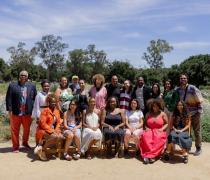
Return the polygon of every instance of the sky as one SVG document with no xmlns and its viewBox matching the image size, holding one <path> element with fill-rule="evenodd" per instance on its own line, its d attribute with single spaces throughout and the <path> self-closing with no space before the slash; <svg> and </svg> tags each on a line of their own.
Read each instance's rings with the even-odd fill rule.
<svg viewBox="0 0 210 180">
<path fill-rule="evenodd" d="M 135 67 L 148 67 L 142 56 L 148 47 L 151 40 L 164 39 L 175 48 L 169 53 L 164 55 L 164 61 L 165 67 L 169 67 L 174 64 L 179 64 L 190 56 L 194 55 L 210 53 L 210 0 L 142 0 L 0 0 L 0 57 L 9 63 L 9 55 L 7 48 L 13 46 L 17 46 L 18 42 L 26 42 L 25 48 L 30 49 L 38 41 L 40 41 L 42 36 L 49 34 L 53 34 L 56 36 L 61 36 L 63 41 L 69 45 L 68 51 L 78 48 L 84 49 L 90 44 L 95 44 L 97 50 L 103 50 L 107 53 L 107 57 L 110 61 L 117 60 L 127 61 Z"/>
</svg>

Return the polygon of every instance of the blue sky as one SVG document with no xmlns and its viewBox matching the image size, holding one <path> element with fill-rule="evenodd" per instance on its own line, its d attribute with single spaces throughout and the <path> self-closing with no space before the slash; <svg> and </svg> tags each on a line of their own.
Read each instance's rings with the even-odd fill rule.
<svg viewBox="0 0 210 180">
<path fill-rule="evenodd" d="M 64 42 L 69 44 L 68 51 L 77 48 L 86 48 L 88 44 L 95 44 L 98 50 L 104 50 L 107 54 L 109 60 L 116 60 L 129 61 L 134 67 L 143 67 L 147 66 L 146 62 L 142 58 L 143 52 L 145 52 L 150 40 L 165 39 L 175 48 L 172 52 L 164 56 L 164 61 L 166 68 L 174 64 L 178 64 L 191 55 L 203 54 L 210 53 L 210 0 L 141 0 L 0 0 L 0 56 L 7 61 L 9 60 L 9 55 L 6 50 L 9 46 L 17 46 L 18 42 L 26 42 L 26 48 L 31 48 L 35 42 L 39 41 L 43 35 L 50 34 L 58 35 L 62 37 Z"/>
</svg>

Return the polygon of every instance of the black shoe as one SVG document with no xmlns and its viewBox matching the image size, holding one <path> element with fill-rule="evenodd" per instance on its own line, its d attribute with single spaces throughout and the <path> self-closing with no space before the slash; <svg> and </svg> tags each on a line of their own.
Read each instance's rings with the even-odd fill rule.
<svg viewBox="0 0 210 180">
<path fill-rule="evenodd" d="M 164 159 L 165 161 L 169 161 L 170 159 L 170 157 L 168 153 L 165 153 L 164 155 Z"/>
<path fill-rule="evenodd" d="M 149 158 L 149 163 L 152 164 L 156 161 L 155 160 L 154 158 Z"/>
<path fill-rule="evenodd" d="M 188 162 L 188 158 L 189 157 L 185 156 L 183 158 L 183 163 L 187 164 Z"/>
<path fill-rule="evenodd" d="M 194 156 L 198 156 L 202 153 L 202 149 L 200 147 L 195 149 L 197 150 L 194 152 Z"/>
</svg>

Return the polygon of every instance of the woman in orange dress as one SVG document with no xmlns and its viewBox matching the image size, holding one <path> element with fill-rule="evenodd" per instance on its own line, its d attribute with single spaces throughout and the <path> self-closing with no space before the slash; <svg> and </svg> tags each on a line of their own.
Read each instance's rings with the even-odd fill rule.
<svg viewBox="0 0 210 180">
<path fill-rule="evenodd" d="M 167 135 L 166 130 L 168 126 L 168 120 L 166 114 L 161 110 L 162 109 L 162 104 L 160 99 L 153 99 L 150 104 L 150 111 L 147 113 L 146 118 L 146 128 L 141 137 L 140 143 L 140 147 L 141 155 L 143 159 L 145 164 L 152 163 L 154 162 L 156 157 L 157 157 L 163 153 L 165 145 L 167 139 Z"/>
<path fill-rule="evenodd" d="M 60 126 L 62 122 L 62 120 L 60 117 L 60 113 L 58 108 L 57 107 L 57 99 L 55 95 L 53 94 L 49 94 L 46 99 L 46 103 L 48 106 L 48 107 L 44 109 L 41 113 L 38 126 L 36 132 L 36 142 L 38 142 L 38 144 L 34 150 L 34 153 L 38 155 L 41 160 L 47 160 L 45 153 L 46 148 L 51 144 L 56 144 L 59 140 L 63 138 L 63 137 L 60 130 Z"/>
</svg>

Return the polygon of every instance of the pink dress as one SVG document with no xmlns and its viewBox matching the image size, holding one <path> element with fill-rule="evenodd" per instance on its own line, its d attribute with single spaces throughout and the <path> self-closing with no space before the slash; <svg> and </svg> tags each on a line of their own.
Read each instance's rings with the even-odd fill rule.
<svg viewBox="0 0 210 180">
<path fill-rule="evenodd" d="M 91 97 L 95 98 L 96 104 L 96 108 L 100 110 L 103 110 L 104 109 L 106 105 L 106 101 L 107 91 L 105 87 L 103 87 L 98 91 L 97 91 L 95 86 L 93 86 L 89 91 L 90 98 Z"/>
<path fill-rule="evenodd" d="M 148 116 L 147 121 L 147 125 L 150 129 L 148 131 L 144 131 L 141 138 L 140 142 L 140 146 L 141 154 L 142 158 L 154 158 L 160 155 L 164 149 L 167 138 L 167 136 L 166 132 L 159 132 L 158 129 L 163 127 L 164 123 L 164 121 L 162 117 L 162 113 L 155 118 L 150 115 Z"/>
</svg>

